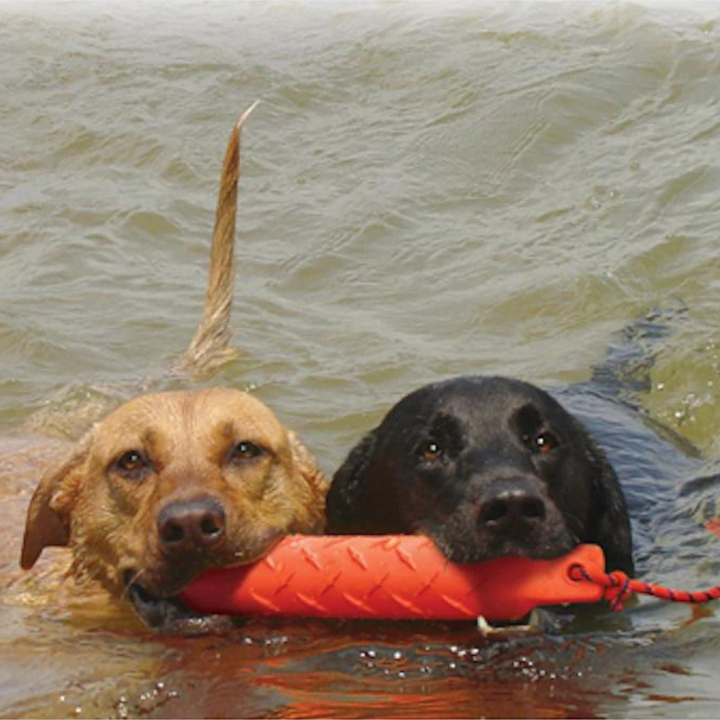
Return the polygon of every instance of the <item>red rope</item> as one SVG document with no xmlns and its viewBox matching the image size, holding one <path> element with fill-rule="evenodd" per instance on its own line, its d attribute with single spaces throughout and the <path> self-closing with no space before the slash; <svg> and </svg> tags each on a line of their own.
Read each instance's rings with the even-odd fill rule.
<svg viewBox="0 0 720 720">
<path fill-rule="evenodd" d="M 669 601 L 696 604 L 706 603 L 720 598 L 720 585 L 704 591 L 689 592 L 665 587 L 630 578 L 621 571 L 591 575 L 581 564 L 570 566 L 568 573 L 571 578 L 576 581 L 587 581 L 599 585 L 604 588 L 603 599 L 609 601 L 611 609 L 618 611 L 623 610 L 623 602 L 634 593 L 645 594 Z M 720 536 L 720 517 L 715 517 L 705 522 L 704 527 L 709 531 Z"/>
<path fill-rule="evenodd" d="M 630 578 L 622 571 L 592 575 L 581 565 L 575 565 L 568 569 L 569 576 L 574 580 L 579 581 L 583 580 L 599 585 L 605 589 L 603 599 L 609 601 L 611 609 L 618 611 L 623 610 L 623 602 L 634 593 L 645 594 L 669 601 L 698 604 L 720 599 L 720 585 L 703 591 L 689 592 L 665 587 Z"/>
</svg>

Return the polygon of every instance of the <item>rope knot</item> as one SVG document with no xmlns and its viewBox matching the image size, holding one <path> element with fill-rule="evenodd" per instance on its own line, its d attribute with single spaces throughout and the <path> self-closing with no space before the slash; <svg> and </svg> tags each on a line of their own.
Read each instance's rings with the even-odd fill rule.
<svg viewBox="0 0 720 720">
<path fill-rule="evenodd" d="M 611 609 L 615 612 L 620 612 L 623 608 L 623 603 L 632 595 L 631 582 L 628 575 L 621 571 L 615 571 L 606 575 L 604 584 L 605 588 L 603 595 L 604 599 L 609 602 Z"/>
<path fill-rule="evenodd" d="M 609 602 L 612 611 L 619 611 L 623 609 L 623 603 L 634 593 L 639 593 L 674 602 L 701 604 L 720 599 L 720 585 L 704 590 L 691 592 L 665 587 L 651 583 L 629 578 L 625 572 L 617 571 L 592 575 L 582 564 L 574 564 L 568 568 L 568 575 L 572 580 L 594 583 L 603 589 L 603 599 Z M 713 533 L 717 527 L 720 536 L 720 518 L 713 520 Z"/>
<path fill-rule="evenodd" d="M 572 566 L 569 570 L 570 577 L 574 580 L 579 581 L 581 580 L 594 583 L 603 588 L 603 599 L 609 602 L 610 606 L 613 611 L 618 612 L 623 609 L 623 602 L 632 595 L 633 589 L 629 578 L 623 571 L 615 571 L 611 573 L 604 573 L 599 577 L 590 575 L 584 566 L 579 564 Z"/>
</svg>

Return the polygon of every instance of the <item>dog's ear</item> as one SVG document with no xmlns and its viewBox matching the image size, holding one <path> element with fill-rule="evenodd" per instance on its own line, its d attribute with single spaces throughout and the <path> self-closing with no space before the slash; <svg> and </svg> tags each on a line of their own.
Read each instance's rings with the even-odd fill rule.
<svg viewBox="0 0 720 720">
<path fill-rule="evenodd" d="M 376 449 L 378 433 L 377 428 L 364 436 L 361 440 L 352 450 L 344 462 L 334 475 L 327 498 L 327 530 L 328 534 L 352 532 L 353 514 L 358 511 L 365 490 L 362 477 L 368 467 Z"/>
<path fill-rule="evenodd" d="M 311 507 L 316 508 L 321 516 L 319 522 L 320 526 L 324 525 L 324 517 L 325 501 L 329 486 L 329 482 L 310 453 L 293 431 L 287 431 L 293 460 L 302 477 L 306 482 L 313 496 Z"/>
<path fill-rule="evenodd" d="M 92 432 L 86 435 L 60 464 L 49 469 L 42 478 L 32 497 L 28 508 L 20 564 L 23 569 L 29 569 L 34 565 L 44 548 L 50 546 L 67 546 L 70 540 L 70 514 L 75 503 L 84 477 L 84 467 L 90 444 Z"/>
<path fill-rule="evenodd" d="M 627 504 L 618 478 L 603 450 L 591 439 L 592 487 L 596 517 L 595 536 L 589 540 L 600 545 L 604 551 L 608 570 L 621 570 L 631 576 L 635 573 L 632 555 L 632 535 Z"/>
</svg>

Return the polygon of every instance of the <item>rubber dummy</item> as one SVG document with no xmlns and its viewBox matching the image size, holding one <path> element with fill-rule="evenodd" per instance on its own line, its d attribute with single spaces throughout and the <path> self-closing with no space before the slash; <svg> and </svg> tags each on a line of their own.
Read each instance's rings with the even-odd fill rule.
<svg viewBox="0 0 720 720">
<path fill-rule="evenodd" d="M 571 568 L 581 565 L 589 574 L 604 572 L 604 555 L 596 545 L 581 545 L 565 556 L 552 560 L 531 560 L 524 558 L 501 558 L 477 564 L 463 565 L 449 563 L 429 539 L 419 536 L 288 536 L 263 559 L 251 565 L 206 571 L 182 591 L 181 598 L 193 610 L 204 613 L 255 616 L 462 620 L 472 620 L 481 615 L 490 621 L 520 619 L 538 605 L 597 602 L 604 595 L 601 586 L 571 578 Z"/>
</svg>

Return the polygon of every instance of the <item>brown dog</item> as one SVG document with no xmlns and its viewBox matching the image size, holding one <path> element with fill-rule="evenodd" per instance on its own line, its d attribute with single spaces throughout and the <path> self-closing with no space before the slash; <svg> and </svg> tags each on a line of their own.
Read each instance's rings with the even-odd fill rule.
<svg viewBox="0 0 720 720">
<path fill-rule="evenodd" d="M 140 396 L 119 407 L 94 428 L 63 463 L 46 474 L 36 492 L 29 508 L 21 561 L 23 568 L 31 568 L 46 545 L 72 545 L 75 578 L 97 580 L 116 598 L 127 594 L 140 614 L 150 625 L 159 625 L 176 614 L 175 595 L 203 569 L 249 563 L 261 557 L 282 537 L 291 532 L 314 533 L 322 531 L 327 482 L 305 449 L 263 403 L 241 391 L 218 388 L 198 391 L 170 392 Z"/>
<path fill-rule="evenodd" d="M 197 391 L 168 392 L 140 396 L 118 407 L 88 433 L 64 460 L 47 471 L 36 490 L 28 510 L 21 560 L 22 568 L 32 568 L 45 546 L 70 546 L 73 554 L 72 573 L 77 580 L 99 581 L 115 598 L 129 597 L 141 617 L 151 625 L 160 625 L 184 613 L 175 595 L 203 569 L 249 563 L 264 555 L 281 537 L 290 532 L 319 533 L 323 528 L 327 482 L 307 451 L 263 403 L 243 392 L 217 388 Z M 241 117 L 232 133 L 224 162 L 211 258 L 209 283 L 203 316 L 191 346 L 175 369 L 189 372 L 207 371 L 228 359 L 229 319 L 234 283 L 234 237 L 240 130 L 250 110 Z"/>
</svg>

